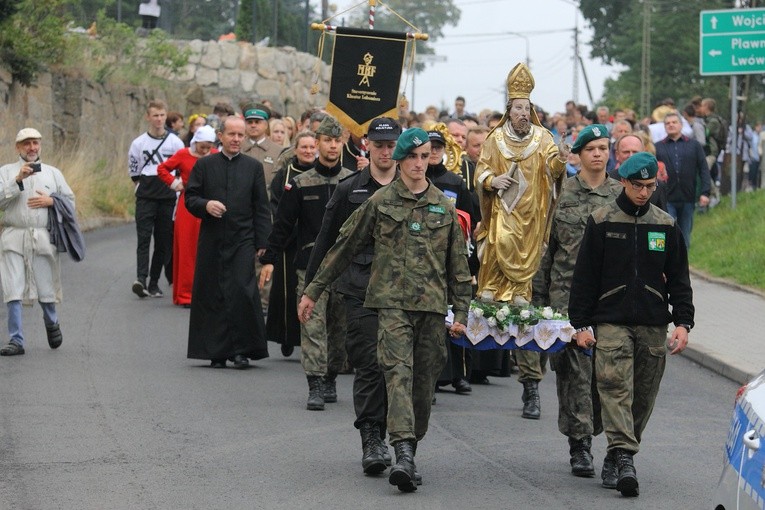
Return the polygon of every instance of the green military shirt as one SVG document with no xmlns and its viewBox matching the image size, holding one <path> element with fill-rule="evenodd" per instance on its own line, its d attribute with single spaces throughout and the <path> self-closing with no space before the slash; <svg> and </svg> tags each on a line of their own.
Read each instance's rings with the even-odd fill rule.
<svg viewBox="0 0 765 510">
<path fill-rule="evenodd" d="M 540 267 L 534 278 L 532 288 L 534 303 L 541 306 L 550 306 L 555 310 L 567 313 L 570 289 L 577 257 L 589 215 L 601 206 L 614 202 L 624 188 L 619 181 L 608 177 L 603 184 L 593 189 L 578 174 L 565 181 L 553 215 L 549 243 L 542 259 Z"/>
<path fill-rule="evenodd" d="M 355 211 L 341 228 L 337 242 L 327 254 L 311 284 L 306 287 L 305 294 L 315 301 L 328 286 L 344 271 L 354 256 L 373 240 L 375 248 L 364 307 L 372 309 L 386 308 L 447 314 L 447 304 L 452 304 L 456 322 L 466 324 L 471 294 L 471 278 L 467 263 L 467 249 L 454 206 L 433 183 L 418 200 L 400 179 L 391 184 L 379 190 Z"/>
</svg>

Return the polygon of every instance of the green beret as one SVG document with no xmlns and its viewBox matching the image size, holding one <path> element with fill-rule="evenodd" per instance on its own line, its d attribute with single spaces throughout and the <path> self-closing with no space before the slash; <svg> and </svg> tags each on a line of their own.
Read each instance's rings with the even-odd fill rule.
<svg viewBox="0 0 765 510">
<path fill-rule="evenodd" d="M 619 176 L 626 179 L 649 179 L 655 177 L 658 171 L 658 164 L 656 158 L 651 154 L 647 152 L 640 152 L 633 155 L 621 164 L 618 170 Z"/>
<path fill-rule="evenodd" d="M 576 154 L 580 153 L 586 144 L 594 140 L 604 138 L 608 139 L 610 137 L 608 129 L 603 124 L 592 124 L 587 126 L 581 131 L 579 132 L 575 141 L 570 151 Z"/>
<path fill-rule="evenodd" d="M 413 150 L 429 142 L 429 136 L 427 132 L 420 128 L 411 128 L 404 131 L 398 139 L 395 149 L 391 158 L 396 161 L 402 160 Z"/>
<path fill-rule="evenodd" d="M 343 129 L 340 123 L 334 118 L 328 115 L 321 121 L 319 126 L 316 131 L 316 135 L 324 135 L 328 136 L 332 138 L 340 138 L 342 135 Z"/>
</svg>

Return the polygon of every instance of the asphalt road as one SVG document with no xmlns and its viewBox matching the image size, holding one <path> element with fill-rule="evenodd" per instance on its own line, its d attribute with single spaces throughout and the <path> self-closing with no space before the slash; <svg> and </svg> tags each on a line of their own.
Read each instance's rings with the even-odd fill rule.
<svg viewBox="0 0 765 510">
<path fill-rule="evenodd" d="M 542 381 L 542 420 L 532 421 L 521 419 L 520 385 L 513 379 L 492 379 L 493 385 L 476 387 L 470 397 L 439 392 L 428 435 L 418 448 L 417 465 L 426 482 L 415 494 L 403 494 L 388 484 L 387 477 L 364 477 L 360 465 L 360 438 L 352 426 L 351 375 L 338 377 L 339 402 L 321 413 L 304 410 L 307 385 L 296 354 L 284 360 L 275 344 L 269 344 L 272 356 L 246 371 L 209 369 L 206 363 L 185 358 L 189 311 L 172 305 L 170 298 L 138 300 L 129 289 L 134 278 L 135 228 L 130 224 L 89 234 L 87 259 L 81 263 L 63 262 L 64 302 L 59 308 L 65 343 L 57 352 L 48 349 L 39 307 L 25 309 L 26 355 L 0 361 L 0 509 L 109 509 L 396 508 L 451 509 L 708 508 L 722 465 L 724 443 L 737 386 L 681 357 L 670 359 L 657 404 L 636 462 L 642 493 L 636 500 L 622 501 L 617 492 L 600 488 L 599 479 L 579 479 L 569 473 L 567 440 L 558 432 L 554 374 Z M 598 474 L 605 451 L 605 439 L 600 435 L 593 444 Z M 4 308 L 0 309 L 0 338 L 6 341 Z"/>
</svg>

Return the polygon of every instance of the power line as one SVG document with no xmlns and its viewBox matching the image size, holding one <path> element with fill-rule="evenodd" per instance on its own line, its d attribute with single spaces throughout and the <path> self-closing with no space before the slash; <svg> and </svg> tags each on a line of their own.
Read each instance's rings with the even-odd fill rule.
<svg viewBox="0 0 765 510">
<path fill-rule="evenodd" d="M 547 35 L 557 33 L 572 32 L 576 28 L 570 28 L 552 29 L 531 31 L 511 31 L 488 33 L 463 34 L 445 35 L 443 39 L 450 38 L 477 37 L 508 35 L 514 34 L 517 35 L 531 36 L 538 35 Z"/>
</svg>

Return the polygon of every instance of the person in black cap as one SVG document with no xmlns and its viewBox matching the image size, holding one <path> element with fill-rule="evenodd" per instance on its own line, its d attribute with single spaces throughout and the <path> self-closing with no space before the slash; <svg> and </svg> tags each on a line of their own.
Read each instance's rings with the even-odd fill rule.
<svg viewBox="0 0 765 510">
<path fill-rule="evenodd" d="M 608 461 L 615 463 L 618 470 L 616 488 L 624 496 L 635 497 L 640 492 L 632 456 L 639 451 L 642 434 L 651 415 L 665 367 L 668 345 L 672 355 L 682 352 L 688 343 L 688 335 L 694 323 L 694 311 L 686 248 L 680 229 L 672 217 L 649 202 L 650 195 L 656 188 L 657 160 L 650 153 L 641 152 L 632 156 L 618 168 L 623 190 L 615 201 L 594 211 L 589 217 L 575 266 L 568 308 L 571 325 L 576 329 L 575 339 L 579 348 L 596 349 L 595 372 L 601 403 L 601 415 L 608 443 Z M 674 321 L 675 327 L 667 340 L 667 324 Z"/>
<path fill-rule="evenodd" d="M 446 142 L 443 136 L 438 130 L 428 131 L 431 147 L 426 175 L 458 209 L 468 214 L 471 219 L 471 232 L 475 225 L 475 219 L 472 198 L 463 180 L 458 174 L 449 172 L 444 164 L 444 154 Z M 469 350 L 455 344 L 447 339 L 449 359 L 438 381 L 438 386 L 452 385 L 458 394 L 469 394 L 472 390 L 468 380 L 470 376 L 469 371 L 472 364 L 472 358 Z"/>
<path fill-rule="evenodd" d="M 371 262 L 374 253 L 373 244 L 368 244 L 338 280 L 337 291 L 342 294 L 345 301 L 347 326 L 346 347 L 351 362 L 355 369 L 353 393 L 355 417 L 354 426 L 360 431 L 362 442 L 362 468 L 366 474 L 377 474 L 383 471 L 392 461 L 384 442 L 387 411 L 385 381 L 377 359 L 377 338 L 378 324 L 377 311 L 363 307 L 369 281 Z M 345 179 L 337 187 L 327 206 L 323 222 L 306 271 L 306 286 L 311 282 L 322 260 L 337 238 L 341 227 L 356 209 L 383 186 L 387 185 L 397 177 L 396 165 L 392 157 L 401 129 L 397 122 L 391 118 L 381 117 L 370 122 L 368 133 L 370 163 L 367 167 Z"/>
</svg>

